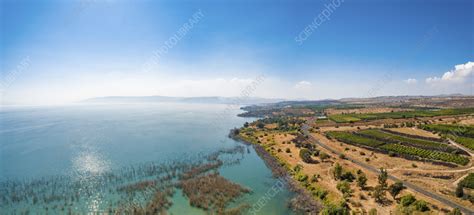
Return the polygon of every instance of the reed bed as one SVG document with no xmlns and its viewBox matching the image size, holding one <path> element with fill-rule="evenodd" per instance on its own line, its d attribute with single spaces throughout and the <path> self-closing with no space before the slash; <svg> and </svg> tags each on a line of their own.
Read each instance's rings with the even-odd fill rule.
<svg viewBox="0 0 474 215">
<path fill-rule="evenodd" d="M 129 166 L 98 174 L 72 174 L 68 176 L 53 176 L 20 180 L 16 179 L 4 180 L 0 182 L 0 202 L 2 214 L 26 214 L 30 213 L 41 214 L 78 214 L 91 213 L 124 214 L 167 214 L 167 210 L 172 206 L 172 198 L 175 193 L 176 189 L 181 189 L 184 180 L 190 182 L 196 178 L 212 176 L 214 181 L 228 185 L 239 186 L 229 182 L 224 182 L 222 177 L 218 176 L 218 169 L 224 165 L 234 165 L 239 163 L 245 152 L 245 148 L 239 145 L 235 147 L 219 150 L 207 154 L 203 153 L 177 160 L 171 160 L 163 162 L 150 162 Z M 190 205 L 200 205 L 195 203 L 190 198 Z M 215 197 L 202 197 L 210 200 Z M 219 209 L 225 210 L 221 203 Z M 237 195 L 233 192 L 230 196 Z"/>
</svg>

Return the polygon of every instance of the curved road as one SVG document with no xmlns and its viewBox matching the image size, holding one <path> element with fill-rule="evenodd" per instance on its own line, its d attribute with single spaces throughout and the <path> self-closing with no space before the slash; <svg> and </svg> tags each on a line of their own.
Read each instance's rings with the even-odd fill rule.
<svg viewBox="0 0 474 215">
<path fill-rule="evenodd" d="M 474 214 L 474 209 L 466 207 L 450 200 L 436 193 L 429 191 L 414 184 L 400 179 L 394 176 L 389 174 L 388 178 L 394 181 L 398 181 L 403 182 L 405 186 L 417 192 L 434 199 L 440 202 L 453 208 L 458 208 L 466 214 Z M 315 143 L 321 147 L 335 154 L 339 155 L 343 153 L 341 153 L 326 145 L 322 143 L 313 137 L 308 130 L 310 128 L 307 124 L 303 124 L 302 129 L 305 135 L 309 137 L 311 141 Z M 350 158 L 346 156 L 346 160 L 348 160 L 355 164 L 360 166 L 365 169 L 374 173 L 378 174 L 380 173 L 379 169 L 365 163 Z"/>
</svg>

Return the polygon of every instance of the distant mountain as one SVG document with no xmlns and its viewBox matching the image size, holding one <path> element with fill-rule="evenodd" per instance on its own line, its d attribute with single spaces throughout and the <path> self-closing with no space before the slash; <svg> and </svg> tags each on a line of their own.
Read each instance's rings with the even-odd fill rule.
<svg viewBox="0 0 474 215">
<path fill-rule="evenodd" d="M 178 97 L 156 96 L 111 96 L 107 97 L 100 97 L 87 99 L 80 102 L 85 103 L 156 103 L 165 102 L 188 103 L 196 103 L 219 104 L 232 104 L 245 105 L 262 104 L 280 102 L 285 100 L 283 99 L 272 99 L 253 97 Z"/>
</svg>

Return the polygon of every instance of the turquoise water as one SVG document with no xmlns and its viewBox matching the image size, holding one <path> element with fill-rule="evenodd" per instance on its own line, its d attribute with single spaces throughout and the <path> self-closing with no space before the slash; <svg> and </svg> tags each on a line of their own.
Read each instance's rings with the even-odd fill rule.
<svg viewBox="0 0 474 215">
<path fill-rule="evenodd" d="M 157 165 L 173 162 L 190 162 L 215 151 L 243 145 L 226 137 L 230 128 L 241 126 L 245 121 L 252 120 L 236 117 L 240 110 L 236 107 L 226 105 L 190 104 L 163 104 L 82 105 L 53 107 L 13 107 L 3 108 L 0 112 L 0 175 L 1 189 L 12 185 L 5 182 L 28 183 L 39 179 L 49 191 L 53 189 L 59 196 L 78 195 L 82 199 L 70 207 L 65 204 L 65 208 L 79 213 L 98 212 L 106 211 L 115 198 L 119 198 L 113 193 L 107 193 L 114 187 L 100 177 L 109 174 L 123 175 L 127 172 L 124 168 L 137 168 L 152 162 Z M 250 214 L 290 214 L 286 204 L 292 194 L 288 190 L 284 189 L 268 198 L 268 194 L 278 181 L 272 177 L 271 172 L 256 154 L 252 147 L 245 146 L 244 153 L 222 155 L 230 161 L 239 161 L 220 167 L 219 172 L 222 176 L 253 191 L 238 199 L 233 205 L 246 203 L 251 207 L 264 198 L 264 204 L 258 205 L 258 210 L 248 210 Z M 192 207 L 178 189 L 171 199 L 173 204 L 169 210 L 170 214 L 206 214 L 203 210 Z M 2 211 L 6 213 L 18 213 L 22 211 L 37 212 L 45 209 L 46 203 L 37 203 L 32 206 L 31 200 L 22 202 L 2 204 Z M 48 207 L 49 213 L 66 213 L 60 209 Z M 52 183 L 55 187 L 49 188 Z"/>
</svg>

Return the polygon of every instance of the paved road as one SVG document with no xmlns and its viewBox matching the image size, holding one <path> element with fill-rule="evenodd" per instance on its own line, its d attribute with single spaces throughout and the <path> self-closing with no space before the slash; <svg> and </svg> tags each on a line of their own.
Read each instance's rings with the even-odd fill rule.
<svg viewBox="0 0 474 215">
<path fill-rule="evenodd" d="M 388 178 L 394 181 L 401 181 L 406 187 L 411 189 L 415 191 L 438 201 L 453 208 L 458 208 L 466 214 L 474 214 L 474 209 L 466 207 L 450 200 L 440 195 L 433 192 L 429 191 L 414 184 L 400 179 L 392 175 L 388 175 Z M 312 142 L 329 151 L 333 153 L 338 155 L 343 154 L 338 151 L 334 150 L 334 149 L 327 145 L 322 143 L 313 137 L 308 130 L 310 128 L 306 123 L 302 127 L 304 134 L 308 136 Z M 367 170 L 373 172 L 377 174 L 380 173 L 380 170 L 366 163 L 361 162 L 357 160 L 352 159 L 346 156 L 346 160 L 348 160 L 358 165 Z"/>
</svg>

